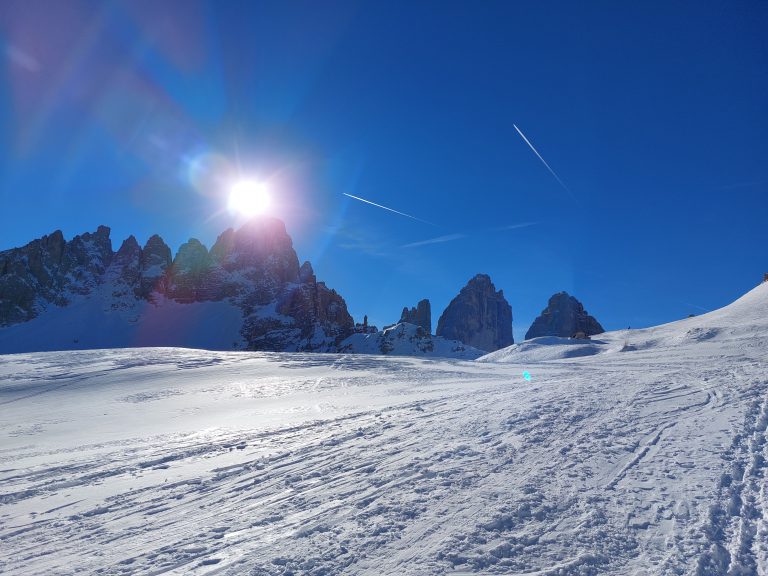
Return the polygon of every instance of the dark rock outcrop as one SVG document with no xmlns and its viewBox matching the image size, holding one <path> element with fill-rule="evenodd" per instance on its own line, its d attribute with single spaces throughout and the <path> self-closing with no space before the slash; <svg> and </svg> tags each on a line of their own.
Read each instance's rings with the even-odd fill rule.
<svg viewBox="0 0 768 576">
<path fill-rule="evenodd" d="M 409 309 L 404 306 L 399 323 L 405 322 L 422 327 L 427 334 L 431 334 L 431 306 L 428 299 L 424 299 L 417 303 L 416 307 Z"/>
<path fill-rule="evenodd" d="M 65 307 L 74 295 L 88 293 L 99 284 L 113 256 L 110 237 L 110 229 L 100 225 L 95 233 L 86 233 L 66 242 L 61 231 L 56 231 L 22 247 L 0 252 L 0 327 L 34 319 L 51 304 Z"/>
<path fill-rule="evenodd" d="M 302 265 L 299 271 L 299 282 L 303 284 L 312 283 L 316 282 L 316 277 L 309 261 L 305 261 Z"/>
<path fill-rule="evenodd" d="M 167 273 L 172 261 L 170 249 L 159 236 L 155 235 L 150 238 L 142 250 L 134 236 L 130 235 L 123 243 L 113 257 L 105 275 L 105 284 L 111 287 L 112 297 L 120 301 L 112 303 L 111 308 L 126 308 L 132 305 L 131 298 L 150 300 L 153 293 L 167 293 Z"/>
<path fill-rule="evenodd" d="M 86 233 L 74 237 L 71 241 L 66 243 L 59 272 L 63 276 L 65 285 L 68 291 L 78 294 L 88 294 L 99 282 L 111 261 L 113 254 L 109 228 L 105 226 L 99 226 L 95 233 Z"/>
<path fill-rule="evenodd" d="M 574 297 L 563 291 L 555 294 L 549 300 L 547 306 L 535 320 L 526 334 L 524 339 L 528 339 L 545 336 L 572 337 L 582 332 L 586 337 L 604 332 L 603 328 L 598 321 L 587 313 L 582 304 Z"/>
<path fill-rule="evenodd" d="M 192 238 L 187 242 L 181 245 L 170 268 L 170 278 L 168 290 L 168 296 L 179 301 L 190 302 L 206 300 L 216 300 L 216 289 L 211 285 L 209 275 L 212 265 L 212 261 L 207 249 L 199 240 Z"/>
<path fill-rule="evenodd" d="M 513 344 L 512 323 L 512 311 L 501 290 L 497 291 L 488 275 L 479 274 L 472 278 L 468 283 L 450 303 L 439 319 L 436 334 L 446 339 L 457 340 L 469 346 L 490 352 Z"/>
<path fill-rule="evenodd" d="M 164 293 L 168 290 L 165 284 L 166 273 L 172 262 L 172 254 L 170 249 L 159 235 L 153 235 L 147 241 L 141 252 L 140 264 L 141 268 L 141 276 L 139 285 L 137 291 L 139 297 L 147 299 L 155 291 Z"/>
<path fill-rule="evenodd" d="M 232 297 L 236 297 L 249 315 L 256 307 L 267 305 L 278 297 L 288 284 L 299 282 L 299 263 L 290 238 L 282 221 L 270 218 L 253 219 L 236 231 L 229 229 L 220 235 L 209 253 L 213 267 L 207 280 L 208 292 L 205 297 L 212 300 Z"/>
</svg>

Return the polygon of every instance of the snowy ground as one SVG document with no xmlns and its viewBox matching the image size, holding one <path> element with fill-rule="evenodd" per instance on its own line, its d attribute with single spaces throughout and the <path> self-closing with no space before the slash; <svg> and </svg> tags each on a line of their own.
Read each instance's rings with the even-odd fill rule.
<svg viewBox="0 0 768 576">
<path fill-rule="evenodd" d="M 768 574 L 768 367 L 768 283 L 721 311 L 657 328 L 601 335 L 574 356 L 575 345 L 547 339 L 500 351 L 477 362 L 367 356 L 206 352 L 181 349 L 132 349 L 0 356 L 0 573 L 9 574 L 450 574 Z"/>
</svg>

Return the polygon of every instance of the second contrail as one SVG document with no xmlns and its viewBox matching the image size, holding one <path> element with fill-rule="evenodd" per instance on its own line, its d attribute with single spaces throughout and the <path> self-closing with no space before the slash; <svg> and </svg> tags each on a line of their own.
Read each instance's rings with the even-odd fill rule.
<svg viewBox="0 0 768 576">
<path fill-rule="evenodd" d="M 421 219 L 416 217 L 393 209 L 373 202 L 369 200 L 346 193 L 341 193 L 344 195 L 359 201 L 378 207 L 397 214 L 407 217 L 414 220 L 434 226 L 435 224 Z"/>
<path fill-rule="evenodd" d="M 568 192 L 571 197 L 574 197 L 573 193 L 569 189 L 539 153 L 533 145 L 518 127 L 514 123 L 513 126 L 518 133 L 545 166 L 548 170 L 563 188 Z"/>
</svg>

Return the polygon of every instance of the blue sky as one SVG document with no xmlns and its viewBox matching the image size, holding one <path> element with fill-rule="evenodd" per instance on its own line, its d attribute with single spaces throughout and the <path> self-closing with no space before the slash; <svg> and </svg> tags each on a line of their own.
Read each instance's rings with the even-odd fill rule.
<svg viewBox="0 0 768 576">
<path fill-rule="evenodd" d="M 116 246 L 131 233 L 142 242 L 157 232 L 175 249 L 191 236 L 211 245 L 218 233 L 240 222 L 226 210 L 228 185 L 240 175 L 267 181 L 273 194 L 273 214 L 285 220 L 301 260 L 310 259 L 319 277 L 341 292 L 357 321 L 365 314 L 377 325 L 396 321 L 402 308 L 426 297 L 433 301 L 433 323 L 453 296 L 475 273 L 488 273 L 513 306 L 515 337 L 520 339 L 553 292 L 568 290 L 609 329 L 658 324 L 724 305 L 757 284 L 768 267 L 768 42 L 768 5 L 764 2 L 235 2 L 50 2 L 11 0 L 0 3 L 0 44 L 3 54 L 0 94 L 0 249 L 11 248 L 59 228 L 69 237 L 107 223 Z M 431 223 L 423 223 L 351 199 L 343 193 L 361 196 Z M 568 188 L 564 189 L 514 130 L 520 128 Z"/>
</svg>

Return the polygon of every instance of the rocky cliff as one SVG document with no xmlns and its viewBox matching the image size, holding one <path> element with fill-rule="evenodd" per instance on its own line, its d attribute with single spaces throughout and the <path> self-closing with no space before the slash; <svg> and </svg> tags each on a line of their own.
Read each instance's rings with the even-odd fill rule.
<svg viewBox="0 0 768 576">
<path fill-rule="evenodd" d="M 409 309 L 404 306 L 399 323 L 408 323 L 422 327 L 427 334 L 432 334 L 431 323 L 431 306 L 428 299 L 424 299 L 418 302 L 417 306 Z"/>
<path fill-rule="evenodd" d="M 170 249 L 159 236 L 152 236 L 142 249 L 133 235 L 124 241 L 116 253 L 112 251 L 109 228 L 101 226 L 95 233 L 77 236 L 67 243 L 59 230 L 23 247 L 0 252 L 0 327 L 10 327 L 57 314 L 76 305 L 79 318 L 94 318 L 114 328 L 111 333 L 132 331 L 134 324 L 142 324 L 145 336 L 150 329 L 157 333 L 161 327 L 151 324 L 172 308 L 174 317 L 200 315 L 199 329 L 204 330 L 203 308 L 209 313 L 213 308 L 194 305 L 217 302 L 216 315 L 239 319 L 235 330 L 222 330 L 228 335 L 213 347 L 222 348 L 242 347 L 259 350 L 304 350 L 335 351 L 341 341 L 354 332 L 354 322 L 341 295 L 317 280 L 308 261 L 301 267 L 283 223 L 275 218 L 253 219 L 239 230 L 229 229 L 220 235 L 210 251 L 195 238 L 184 243 L 172 259 Z M 80 338 L 63 335 L 62 348 L 77 347 Z M 163 327 L 168 341 L 160 340 L 164 345 L 179 345 L 173 334 Z M 117 317 L 93 316 L 93 310 L 116 313 Z M 103 346 L 114 345 L 105 331 Z M 100 330 L 92 321 L 90 327 L 95 331 Z M 230 336 L 238 334 L 239 342 Z"/>
<path fill-rule="evenodd" d="M 66 306 L 76 295 L 87 294 L 99 284 L 114 255 L 112 250 L 109 227 L 100 226 L 95 233 L 86 233 L 66 242 L 60 230 L 31 242 L 23 247 L 0 252 L 0 327 L 30 320 L 36 317 L 50 305 Z"/>
<path fill-rule="evenodd" d="M 563 291 L 555 294 L 549 300 L 547 306 L 535 320 L 525 335 L 526 340 L 537 337 L 548 336 L 570 337 L 580 332 L 588 336 L 603 333 L 604 329 L 596 319 L 588 314 L 583 305 L 574 297 Z"/>
<path fill-rule="evenodd" d="M 497 291 L 488 275 L 479 274 L 472 278 L 448 306 L 438 320 L 436 335 L 451 340 L 457 340 L 469 346 L 490 352 L 513 344 L 512 325 L 512 311 L 501 290 Z"/>
</svg>

